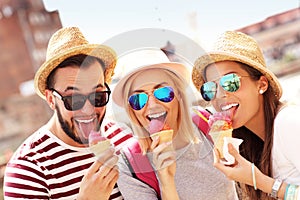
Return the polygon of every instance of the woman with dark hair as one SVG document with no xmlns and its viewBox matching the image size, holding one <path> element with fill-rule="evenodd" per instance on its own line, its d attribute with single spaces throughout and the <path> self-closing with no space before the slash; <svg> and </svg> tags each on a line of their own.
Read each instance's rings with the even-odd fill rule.
<svg viewBox="0 0 300 200">
<path fill-rule="evenodd" d="M 192 77 L 194 85 L 198 88 L 204 100 L 210 101 L 217 112 L 224 111 L 232 115 L 233 137 L 240 138 L 244 140 L 240 147 L 240 154 L 230 143 L 228 146 L 229 152 L 236 158 L 236 163 L 232 166 L 227 166 L 221 163 L 219 153 L 215 148 L 215 159 L 214 166 L 220 170 L 231 179 L 243 184 L 245 193 L 251 200 L 279 198 L 282 199 L 299 199 L 298 185 L 300 185 L 300 160 L 297 154 L 300 144 L 300 134 L 296 133 L 300 128 L 300 124 L 297 115 L 300 111 L 299 107 L 292 105 L 283 104 L 280 100 L 282 93 L 282 88 L 277 78 L 271 71 L 267 69 L 262 52 L 256 41 L 251 37 L 243 33 L 231 31 L 228 31 L 221 35 L 215 44 L 214 50 L 209 53 L 198 58 L 195 63 L 193 70 Z M 235 86 L 228 85 L 229 83 Z"/>
</svg>

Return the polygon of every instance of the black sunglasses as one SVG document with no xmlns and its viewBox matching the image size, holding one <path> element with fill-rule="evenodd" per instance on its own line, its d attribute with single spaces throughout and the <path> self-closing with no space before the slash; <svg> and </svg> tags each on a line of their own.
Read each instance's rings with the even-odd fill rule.
<svg viewBox="0 0 300 200">
<path fill-rule="evenodd" d="M 59 92 L 52 88 L 53 89 L 49 89 L 52 90 L 54 96 L 55 96 L 64 102 L 64 105 L 67 110 L 71 111 L 75 111 L 81 109 L 84 105 L 87 99 L 88 99 L 91 104 L 96 107 L 101 107 L 105 106 L 108 102 L 109 100 L 109 96 L 111 92 L 110 89 L 106 83 L 105 84 L 106 89 L 107 87 L 107 91 L 93 92 L 87 95 L 77 94 L 72 95 L 68 96 L 62 96 Z"/>
</svg>

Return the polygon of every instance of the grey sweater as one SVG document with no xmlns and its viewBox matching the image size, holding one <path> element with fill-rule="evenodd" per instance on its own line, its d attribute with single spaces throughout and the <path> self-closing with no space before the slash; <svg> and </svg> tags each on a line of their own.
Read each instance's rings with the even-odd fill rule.
<svg viewBox="0 0 300 200">
<path fill-rule="evenodd" d="M 190 144 L 184 148 L 177 151 L 176 170 L 175 180 L 177 191 L 181 200 L 236 200 L 238 199 L 234 184 L 234 182 L 227 179 L 223 174 L 213 167 L 213 148 L 209 141 L 201 134 L 201 141 L 197 144 Z M 155 190 L 141 181 L 133 177 L 128 167 L 121 156 L 119 162 L 120 176 L 118 182 L 119 188 L 125 200 L 154 200 L 158 199 Z M 149 158 L 151 161 L 151 154 Z"/>
</svg>

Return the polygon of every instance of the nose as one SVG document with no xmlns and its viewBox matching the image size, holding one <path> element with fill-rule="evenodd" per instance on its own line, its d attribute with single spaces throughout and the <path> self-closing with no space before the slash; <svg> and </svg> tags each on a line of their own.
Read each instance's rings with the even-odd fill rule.
<svg viewBox="0 0 300 200">
<path fill-rule="evenodd" d="M 218 84 L 217 86 L 216 97 L 216 98 L 220 98 L 228 96 L 227 95 L 227 91 L 224 90 L 223 87 Z"/>
<path fill-rule="evenodd" d="M 156 103 L 157 105 L 157 100 L 152 93 L 150 96 L 149 94 L 148 101 L 148 107 L 150 108 L 154 106 Z"/>
<path fill-rule="evenodd" d="M 82 112 L 86 114 L 89 115 L 94 113 L 95 107 L 91 104 L 89 100 L 87 99 L 84 105 L 81 109 L 81 113 Z"/>
</svg>

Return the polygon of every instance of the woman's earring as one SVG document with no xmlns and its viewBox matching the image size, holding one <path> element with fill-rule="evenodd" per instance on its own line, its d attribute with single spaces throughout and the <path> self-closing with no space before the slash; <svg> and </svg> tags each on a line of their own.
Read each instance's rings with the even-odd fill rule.
<svg viewBox="0 0 300 200">
<path fill-rule="evenodd" d="M 259 94 L 263 94 L 264 92 L 263 88 L 262 90 L 261 88 L 259 91 Z"/>
</svg>

